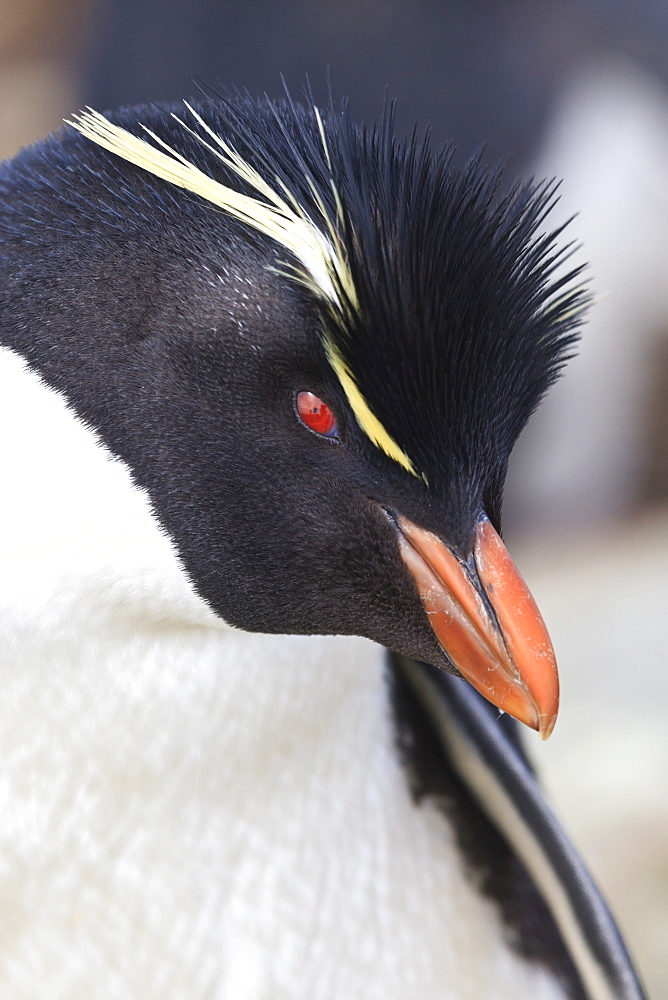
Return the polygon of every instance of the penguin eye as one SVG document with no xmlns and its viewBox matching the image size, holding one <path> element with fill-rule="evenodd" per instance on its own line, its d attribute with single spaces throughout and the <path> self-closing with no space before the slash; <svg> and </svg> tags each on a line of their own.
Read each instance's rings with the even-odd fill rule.
<svg viewBox="0 0 668 1000">
<path fill-rule="evenodd" d="M 296 408 L 301 421 L 310 429 L 319 435 L 331 438 L 336 438 L 338 433 L 338 426 L 336 418 L 330 407 L 314 394 L 308 391 L 298 392 L 296 399 Z"/>
</svg>

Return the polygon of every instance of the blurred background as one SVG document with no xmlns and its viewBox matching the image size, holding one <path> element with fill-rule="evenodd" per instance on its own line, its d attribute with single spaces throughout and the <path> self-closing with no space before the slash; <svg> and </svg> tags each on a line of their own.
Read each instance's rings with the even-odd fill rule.
<svg viewBox="0 0 668 1000">
<path fill-rule="evenodd" d="M 316 98 L 326 100 L 328 70 L 336 97 L 349 96 L 355 116 L 369 121 L 377 116 L 386 89 L 398 102 L 398 131 L 431 125 L 435 144 L 454 139 L 462 158 L 484 143 L 490 160 L 508 156 L 507 179 L 533 174 L 565 178 L 555 222 L 579 212 L 570 229 L 583 245 L 597 299 L 578 355 L 518 445 L 507 493 L 505 526 L 514 556 L 531 585 L 554 639 L 563 678 L 562 716 L 550 743 L 532 749 L 559 813 L 607 893 L 655 1000 L 668 996 L 668 342 L 668 0 L 375 0 L 57 0 L 0 0 L 0 155 L 6 156 L 58 126 L 63 116 L 88 103 L 100 110 L 121 104 L 191 96 L 199 84 L 281 96 L 281 74 L 297 96 L 308 73 Z"/>
</svg>

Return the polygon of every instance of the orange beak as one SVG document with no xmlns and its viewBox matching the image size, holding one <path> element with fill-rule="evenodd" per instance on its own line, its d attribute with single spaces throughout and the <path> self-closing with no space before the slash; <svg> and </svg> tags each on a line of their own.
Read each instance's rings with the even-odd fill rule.
<svg viewBox="0 0 668 1000">
<path fill-rule="evenodd" d="M 403 517 L 398 517 L 400 552 L 412 575 L 434 633 L 453 665 L 481 694 L 500 709 L 538 731 L 543 739 L 549 738 L 555 724 L 559 701 L 558 675 L 553 649 L 545 626 L 534 600 L 495 529 L 485 516 L 477 524 L 472 563 L 465 564 L 436 536 Z"/>
</svg>

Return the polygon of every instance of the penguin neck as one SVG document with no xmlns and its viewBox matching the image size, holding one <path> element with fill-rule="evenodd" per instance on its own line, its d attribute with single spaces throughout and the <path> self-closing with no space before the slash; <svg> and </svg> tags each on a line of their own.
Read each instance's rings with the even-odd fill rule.
<svg viewBox="0 0 668 1000">
<path fill-rule="evenodd" d="M 81 671 L 75 685 L 93 668 L 81 662 L 82 652 L 98 674 L 105 670 L 122 675 L 130 659 L 138 670 L 141 662 L 150 663 L 150 641 L 172 636 L 176 654 L 163 668 L 184 678 L 184 670 L 196 675 L 202 659 L 216 672 L 230 693 L 229 712 L 238 728 L 240 714 L 265 701 L 275 715 L 280 704 L 281 724 L 286 730 L 306 717 L 322 720 L 329 712 L 323 701 L 351 697 L 356 685 L 364 691 L 370 679 L 361 680 L 350 666 L 350 651 L 354 647 L 375 673 L 372 684 L 382 689 L 382 651 L 368 640 L 242 633 L 217 616 L 196 593 L 181 564 L 172 543 L 153 514 L 146 494 L 135 486 L 128 468 L 108 452 L 94 432 L 81 423 L 62 395 L 47 387 L 12 350 L 0 347 L 0 421 L 13 431 L 0 437 L 0 463 L 4 480 L 17 486 L 0 494 L 0 616 L 13 635 L 13 662 L 49 663 L 60 672 Z M 271 746 L 272 735 L 267 724 L 248 724 L 246 734 Z M 317 664 L 341 660 L 341 669 L 329 673 L 326 685 Z"/>
<path fill-rule="evenodd" d="M 54 975 L 87 991 L 127 951 L 127 988 L 140 983 L 142 996 L 154 996 L 149 983 L 184 982 L 190 997 L 210 996 L 212 981 L 222 996 L 287 997 L 286 984 L 306 984 L 293 995 L 315 995 L 323 982 L 343 997 L 362 990 L 367 1000 L 464 1000 L 475 996 L 530 995 L 538 1000 L 564 998 L 551 976 L 508 951 L 496 909 L 471 886 L 448 823 L 434 805 L 413 803 L 397 751 L 385 683 L 383 649 L 359 638 L 252 635 L 227 626 L 197 596 L 127 469 L 108 455 L 90 430 L 9 351 L 0 352 L 0 421 L 0 466 L 12 488 L 0 492 L 0 666 L 3 773 L 23 794 L 13 802 L 12 820 L 0 829 L 0 854 L 13 857 L 20 880 L 2 905 L 3 922 L 16 928 L 10 994 L 53 991 Z M 32 959 L 54 950 L 70 957 L 66 971 Z M 143 942 L 136 957 L 125 948 L 129 938 Z"/>
</svg>

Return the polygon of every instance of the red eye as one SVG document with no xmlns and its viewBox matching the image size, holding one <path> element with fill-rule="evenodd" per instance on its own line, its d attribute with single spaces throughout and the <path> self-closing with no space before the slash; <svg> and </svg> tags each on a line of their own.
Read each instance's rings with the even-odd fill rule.
<svg viewBox="0 0 668 1000">
<path fill-rule="evenodd" d="M 298 414 L 305 425 L 315 432 L 324 436 L 334 436 L 337 431 L 337 421 L 331 409 L 321 399 L 311 392 L 304 391 L 297 394 L 296 402 Z"/>
</svg>

